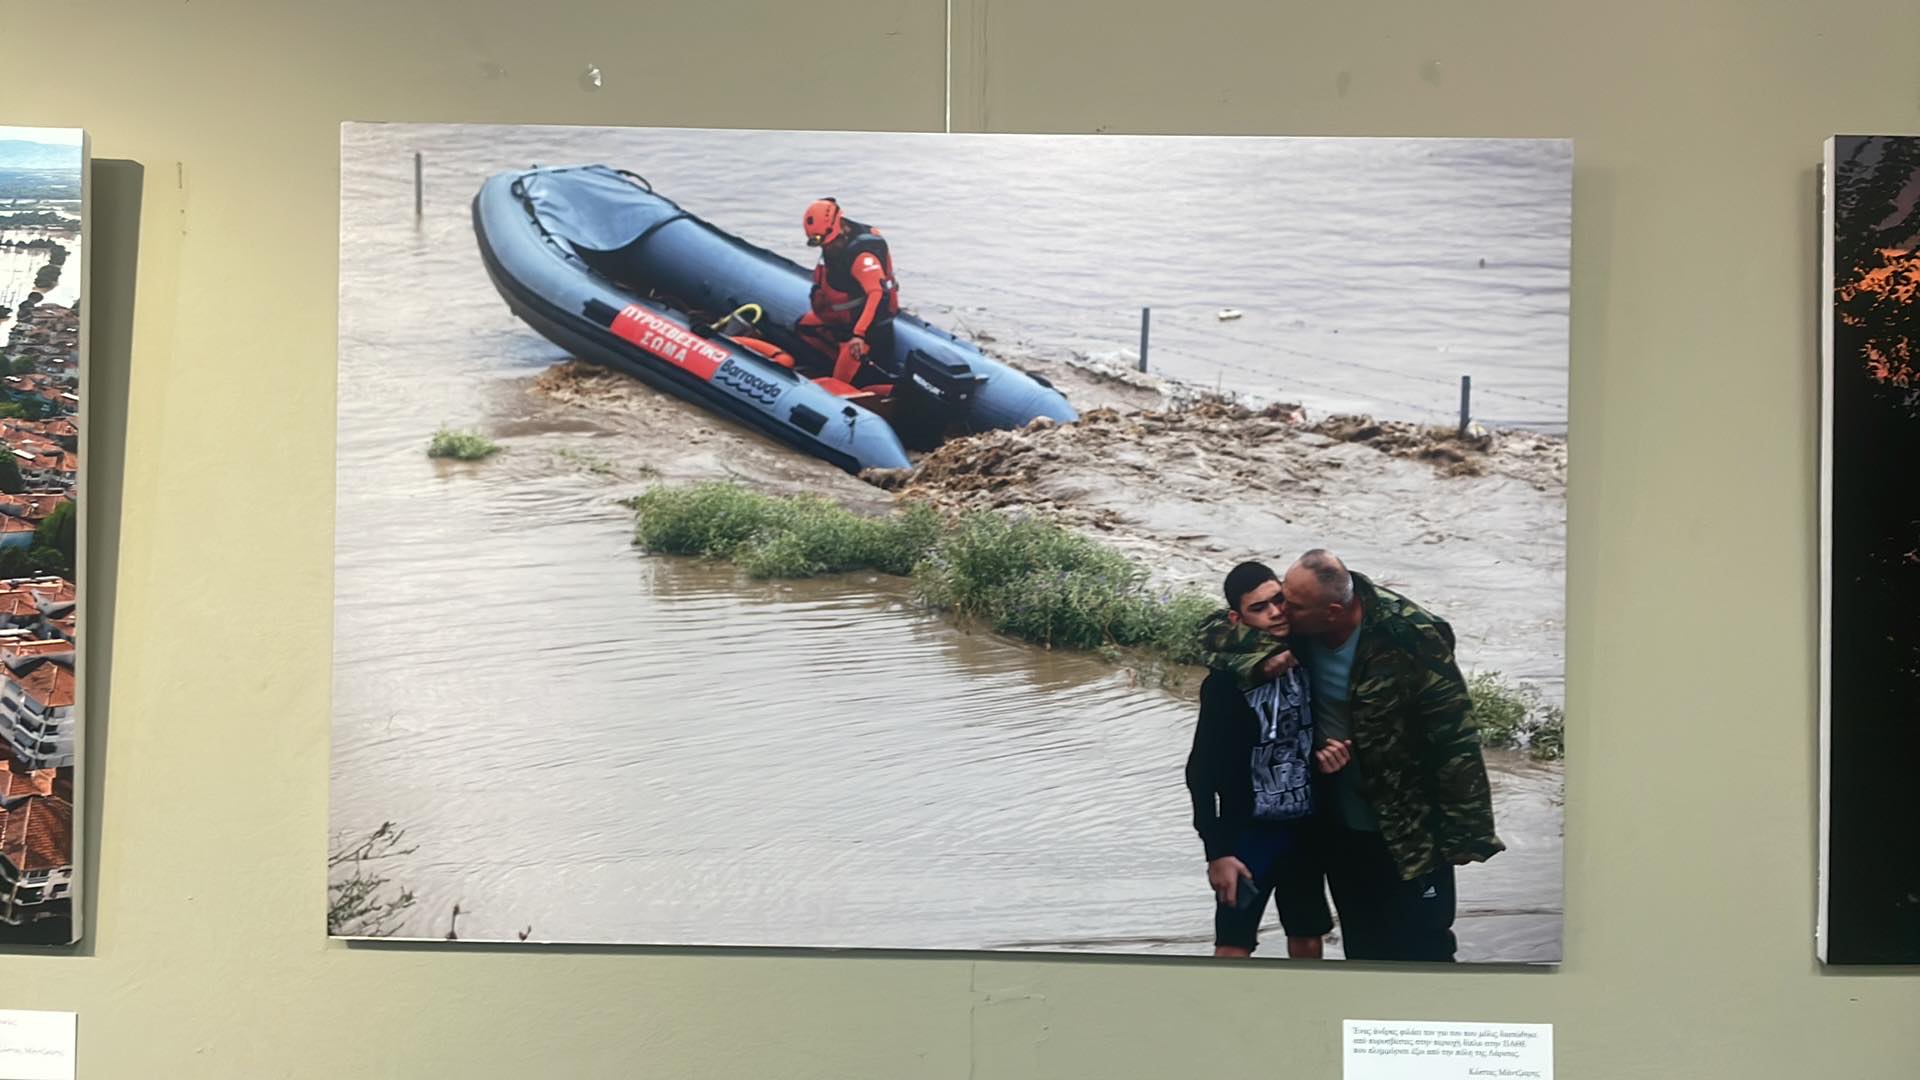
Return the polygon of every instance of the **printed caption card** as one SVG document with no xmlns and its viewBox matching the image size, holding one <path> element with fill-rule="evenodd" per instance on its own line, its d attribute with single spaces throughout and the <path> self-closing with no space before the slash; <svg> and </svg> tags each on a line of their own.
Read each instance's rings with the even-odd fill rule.
<svg viewBox="0 0 1920 1080">
<path fill-rule="evenodd" d="M 1480 1078 L 1517 1078 L 1521 1080 L 1553 1080 L 1552 1025 L 1391 1020 L 1346 1020 L 1343 1024 L 1343 1075 L 1346 1080 L 1476 1080 Z"/>
</svg>

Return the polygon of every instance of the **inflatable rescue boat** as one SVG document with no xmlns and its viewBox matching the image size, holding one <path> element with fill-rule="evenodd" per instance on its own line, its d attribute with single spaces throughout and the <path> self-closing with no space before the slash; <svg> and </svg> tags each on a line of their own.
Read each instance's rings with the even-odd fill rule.
<svg viewBox="0 0 1920 1080">
<path fill-rule="evenodd" d="M 473 201 L 473 225 L 488 275 L 515 315 L 573 356 L 622 371 L 849 471 L 908 467 L 907 448 L 926 449 L 957 433 L 1024 426 L 1039 417 L 1072 422 L 1078 414 L 1052 385 L 987 357 L 976 347 L 904 313 L 894 317 L 889 349 L 876 349 L 868 361 L 889 381 L 874 389 L 859 389 L 830 377 L 832 361 L 793 330 L 797 320 L 810 309 L 810 273 L 791 260 L 731 235 L 680 208 L 635 174 L 599 165 L 505 172 L 487 179 Z"/>
</svg>

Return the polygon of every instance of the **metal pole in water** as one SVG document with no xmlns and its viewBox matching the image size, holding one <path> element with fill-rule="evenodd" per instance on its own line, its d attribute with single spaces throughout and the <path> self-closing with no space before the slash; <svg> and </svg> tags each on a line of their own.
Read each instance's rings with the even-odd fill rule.
<svg viewBox="0 0 1920 1080">
<path fill-rule="evenodd" d="M 1464 439 L 1467 435 L 1470 419 L 1471 377 L 1464 374 L 1461 379 L 1459 426 L 1459 436 Z"/>
<path fill-rule="evenodd" d="M 1150 307 L 1142 307 L 1141 314 L 1139 360 L 1139 371 L 1144 374 L 1148 369 L 1148 359 L 1150 320 Z"/>
<path fill-rule="evenodd" d="M 421 152 L 416 151 L 414 158 L 415 213 L 417 219 L 423 215 L 423 156 Z"/>
</svg>

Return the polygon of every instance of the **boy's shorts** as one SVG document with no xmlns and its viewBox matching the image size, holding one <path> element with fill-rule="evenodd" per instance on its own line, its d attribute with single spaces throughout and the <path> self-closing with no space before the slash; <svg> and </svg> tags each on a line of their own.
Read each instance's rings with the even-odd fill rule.
<svg viewBox="0 0 1920 1080">
<path fill-rule="evenodd" d="M 1271 898 L 1277 908 L 1282 928 L 1288 937 L 1321 937 L 1333 929 L 1332 914 L 1326 898 L 1325 876 L 1308 821 L 1275 825 L 1249 825 L 1234 852 L 1255 876 L 1251 886 L 1243 879 L 1239 887 L 1255 889 L 1253 901 L 1236 906 L 1215 903 L 1215 945 L 1255 950 L 1258 943 L 1258 928 Z"/>
</svg>

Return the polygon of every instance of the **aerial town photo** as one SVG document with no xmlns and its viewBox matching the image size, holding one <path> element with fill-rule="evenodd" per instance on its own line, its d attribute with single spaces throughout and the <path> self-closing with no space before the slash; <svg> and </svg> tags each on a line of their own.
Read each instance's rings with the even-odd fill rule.
<svg viewBox="0 0 1920 1080">
<path fill-rule="evenodd" d="M 0 944 L 66 944 L 77 938 L 75 790 L 81 722 L 76 710 L 78 635 L 77 500 L 79 496 L 84 145 L 80 130 L 0 127 L 0 376 L 0 736 Z"/>
</svg>

